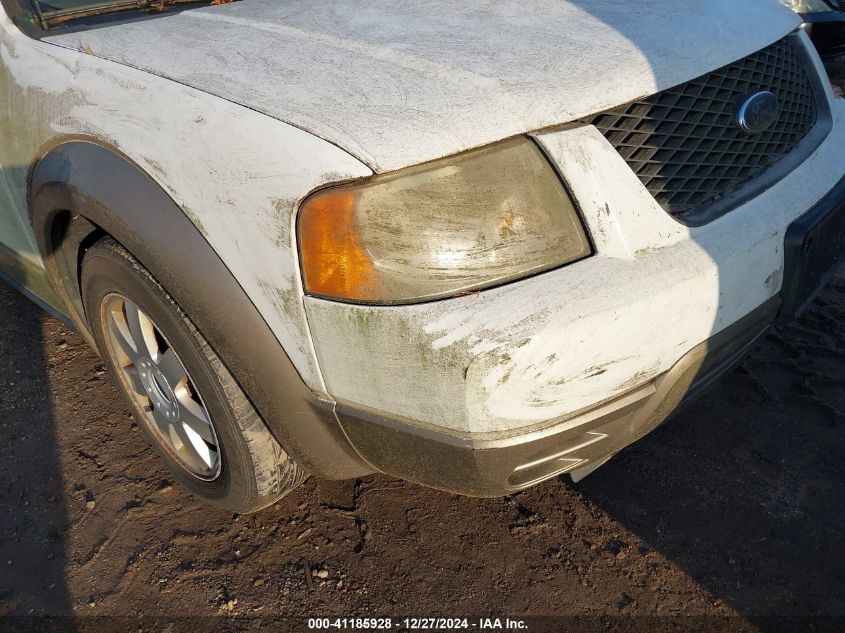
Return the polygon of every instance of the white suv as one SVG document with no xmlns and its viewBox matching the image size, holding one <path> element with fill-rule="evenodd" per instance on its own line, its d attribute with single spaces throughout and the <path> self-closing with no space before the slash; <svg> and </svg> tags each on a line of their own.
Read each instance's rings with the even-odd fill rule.
<svg viewBox="0 0 845 633">
<path fill-rule="evenodd" d="M 238 2 L 3 0 L 0 30 L 0 204 L 0 266 L 8 278 L 78 330 L 98 351 L 146 432 L 176 476 L 201 498 L 237 512 L 255 511 L 279 498 L 308 475 L 348 479 L 378 470 L 441 489 L 482 496 L 506 494 L 567 471 L 578 479 L 659 424 L 740 357 L 774 319 L 790 318 L 813 296 L 843 250 L 845 203 L 845 101 L 836 99 L 796 14 L 770 0 L 746 0 L 739 21 L 729 0 L 418 2 L 245 0 Z"/>
</svg>

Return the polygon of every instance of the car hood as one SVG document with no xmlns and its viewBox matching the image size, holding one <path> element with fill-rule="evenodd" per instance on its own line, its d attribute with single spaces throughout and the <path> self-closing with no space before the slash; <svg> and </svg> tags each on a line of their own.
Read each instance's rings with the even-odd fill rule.
<svg viewBox="0 0 845 633">
<path fill-rule="evenodd" d="M 534 130 L 565 123 L 687 81 L 766 46 L 798 26 L 799 18 L 772 0 L 548 0 L 427 0 L 423 1 L 369 0 L 360 3 L 346 0 L 245 0 L 238 2 L 49 37 L 47 41 L 147 71 L 243 105 L 303 129 L 341 147 L 377 171 L 400 168 Z"/>
</svg>

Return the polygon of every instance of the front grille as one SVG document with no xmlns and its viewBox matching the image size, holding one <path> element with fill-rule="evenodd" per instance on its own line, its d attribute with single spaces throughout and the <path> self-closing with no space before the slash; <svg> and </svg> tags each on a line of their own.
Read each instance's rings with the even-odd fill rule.
<svg viewBox="0 0 845 633">
<path fill-rule="evenodd" d="M 585 121 L 597 127 L 616 149 L 663 208 L 676 217 L 690 215 L 702 211 L 757 177 L 796 147 L 814 126 L 818 118 L 818 110 L 811 81 L 791 38 L 786 38 L 754 54 L 682 85 L 599 114 Z M 760 91 L 771 91 L 779 98 L 780 110 L 777 120 L 765 131 L 750 135 L 737 124 L 738 108 L 747 96 Z"/>
</svg>

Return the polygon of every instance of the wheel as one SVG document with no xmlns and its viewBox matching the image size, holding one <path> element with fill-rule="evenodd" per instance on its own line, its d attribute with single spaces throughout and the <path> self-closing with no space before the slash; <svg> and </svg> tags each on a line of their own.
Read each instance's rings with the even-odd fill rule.
<svg viewBox="0 0 845 633">
<path fill-rule="evenodd" d="M 204 501 L 237 513 L 250 513 L 270 505 L 302 483 L 308 475 L 278 444 L 224 365 L 187 316 L 147 270 L 128 251 L 111 238 L 101 239 L 86 252 L 82 262 L 81 287 L 86 317 L 107 369 L 126 398 L 139 425 L 178 481 Z"/>
</svg>

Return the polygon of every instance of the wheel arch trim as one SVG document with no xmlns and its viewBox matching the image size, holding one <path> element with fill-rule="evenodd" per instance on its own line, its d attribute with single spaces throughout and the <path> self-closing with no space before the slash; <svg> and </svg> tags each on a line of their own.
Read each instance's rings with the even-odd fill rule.
<svg viewBox="0 0 845 633">
<path fill-rule="evenodd" d="M 28 192 L 32 228 L 50 280 L 63 302 L 70 318 L 86 340 L 94 345 L 83 313 L 77 266 L 88 239 L 101 233 L 110 235 L 130 251 L 159 281 L 191 318 L 244 390 L 273 434 L 292 457 L 317 476 L 340 479 L 371 472 L 347 441 L 334 413 L 333 404 L 321 401 L 307 387 L 282 346 L 234 276 L 186 213 L 146 172 L 118 150 L 91 139 L 70 138 L 49 148 L 31 169 Z M 249 332 L 248 336 L 234 337 L 233 332 Z"/>
</svg>

